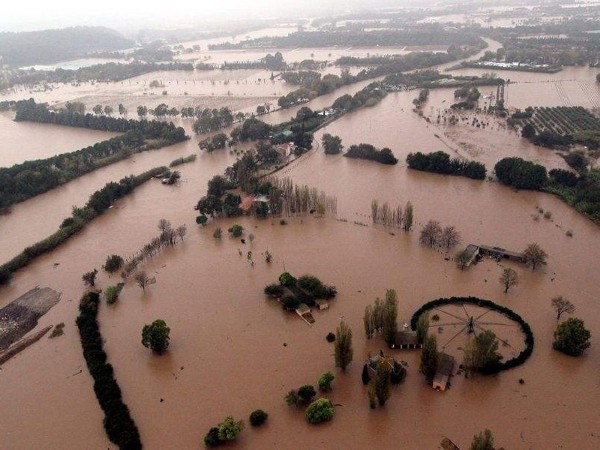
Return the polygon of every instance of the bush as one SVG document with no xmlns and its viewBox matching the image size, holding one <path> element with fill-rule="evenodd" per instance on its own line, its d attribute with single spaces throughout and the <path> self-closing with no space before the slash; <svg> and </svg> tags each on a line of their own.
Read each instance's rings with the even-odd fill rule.
<svg viewBox="0 0 600 450">
<path fill-rule="evenodd" d="M 327 342 L 332 343 L 334 342 L 336 338 L 334 333 L 333 332 L 329 332 L 326 336 L 326 338 Z"/>
<path fill-rule="evenodd" d="M 229 228 L 228 231 L 233 237 L 238 237 L 242 236 L 244 229 L 241 225 L 237 224 L 236 224 Z"/>
<path fill-rule="evenodd" d="M 121 291 L 124 286 L 124 283 L 119 283 L 118 285 L 112 286 L 107 287 L 104 293 L 106 300 L 107 304 L 113 304 L 116 302 Z"/>
<path fill-rule="evenodd" d="M 307 404 L 311 402 L 314 397 L 316 396 L 316 392 L 313 386 L 311 385 L 302 385 L 298 390 L 298 395 L 300 399 L 302 402 Z"/>
<path fill-rule="evenodd" d="M 297 280 L 296 278 L 292 276 L 289 272 L 283 272 L 279 277 L 279 281 L 282 286 L 287 287 L 291 287 L 296 286 Z"/>
<path fill-rule="evenodd" d="M 328 421 L 332 419 L 334 414 L 334 407 L 331 401 L 324 398 L 320 398 L 311 403 L 308 407 L 306 411 L 305 416 L 309 423 L 316 424 Z"/>
<path fill-rule="evenodd" d="M 213 447 L 221 445 L 222 443 L 219 439 L 219 429 L 216 427 L 212 427 L 209 431 L 204 438 L 204 442 L 207 447 Z"/>
<path fill-rule="evenodd" d="M 257 409 L 250 414 L 249 419 L 251 425 L 254 426 L 260 426 L 265 423 L 268 417 L 268 413 L 260 409 Z"/>
<path fill-rule="evenodd" d="M 264 292 L 267 296 L 275 298 L 279 298 L 283 295 L 284 291 L 284 290 L 282 286 L 277 284 L 270 284 L 264 288 Z"/>
<path fill-rule="evenodd" d="M 103 267 L 103 269 L 107 272 L 112 274 L 113 273 L 117 271 L 123 266 L 124 262 L 123 258 L 121 256 L 117 255 L 110 255 L 107 259 Z"/>
<path fill-rule="evenodd" d="M 328 392 L 332 390 L 331 382 L 335 379 L 334 375 L 330 372 L 327 372 L 322 375 L 321 376 L 318 381 L 319 390 L 323 392 Z"/>
</svg>

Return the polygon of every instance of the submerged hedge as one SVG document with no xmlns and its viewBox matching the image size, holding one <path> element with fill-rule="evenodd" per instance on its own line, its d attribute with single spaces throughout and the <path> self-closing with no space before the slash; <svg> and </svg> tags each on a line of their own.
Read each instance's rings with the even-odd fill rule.
<svg viewBox="0 0 600 450">
<path fill-rule="evenodd" d="M 534 346 L 534 336 L 528 323 L 519 315 L 510 309 L 506 307 L 499 305 L 491 301 L 474 297 L 453 297 L 449 298 L 442 298 L 431 301 L 421 306 L 413 315 L 411 319 L 411 329 L 416 330 L 418 320 L 420 315 L 433 308 L 453 304 L 471 304 L 477 306 L 491 309 L 500 313 L 519 324 L 523 333 L 525 334 L 525 349 L 516 357 L 488 368 L 483 374 L 491 374 L 516 367 L 522 364 L 531 356 Z"/>
<path fill-rule="evenodd" d="M 122 450 L 142 450 L 142 445 L 138 429 L 127 407 L 122 399 L 122 392 L 114 376 L 113 368 L 107 361 L 107 356 L 103 348 L 103 343 L 97 319 L 98 309 L 100 302 L 100 295 L 96 292 L 88 292 L 81 298 L 79 308 L 80 313 L 76 321 L 79 331 L 83 354 L 89 371 L 94 380 L 94 390 L 99 403 L 105 415 L 104 426 L 109 439 Z"/>
</svg>

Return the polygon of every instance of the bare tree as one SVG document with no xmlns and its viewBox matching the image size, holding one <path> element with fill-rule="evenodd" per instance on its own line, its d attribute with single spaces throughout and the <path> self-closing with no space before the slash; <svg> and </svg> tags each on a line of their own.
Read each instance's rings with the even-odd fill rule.
<svg viewBox="0 0 600 450">
<path fill-rule="evenodd" d="M 161 232 L 165 232 L 166 230 L 171 229 L 171 222 L 163 218 L 161 219 L 160 219 L 158 223 L 158 227 Z"/>
<path fill-rule="evenodd" d="M 442 229 L 440 223 L 437 221 L 430 220 L 423 228 L 420 235 L 420 242 L 424 245 L 431 247 L 436 246 L 440 241 L 442 233 Z"/>
<path fill-rule="evenodd" d="M 518 276 L 515 270 L 511 268 L 505 268 L 502 273 L 499 279 L 500 283 L 504 286 L 504 293 L 506 294 L 511 287 L 515 286 L 519 283 Z"/>
<path fill-rule="evenodd" d="M 136 282 L 143 290 L 145 293 L 145 287 L 149 285 L 151 282 L 151 280 L 147 275 L 145 271 L 140 271 L 134 275 L 134 279 Z"/>
<path fill-rule="evenodd" d="M 87 286 L 93 287 L 95 286 L 95 282 L 98 271 L 97 269 L 93 269 L 95 270 L 85 273 L 82 277 L 82 279 Z"/>
<path fill-rule="evenodd" d="M 575 310 L 575 306 L 567 299 L 562 296 L 559 296 L 552 298 L 551 302 L 557 314 L 557 321 L 559 321 L 563 313 L 572 314 Z"/>
<path fill-rule="evenodd" d="M 176 233 L 179 238 L 183 241 L 187 231 L 187 229 L 185 225 L 181 225 L 176 229 Z"/>
<path fill-rule="evenodd" d="M 538 266 L 545 265 L 548 255 L 537 243 L 533 243 L 528 245 L 523 254 L 525 261 L 527 265 L 532 267 L 532 270 L 535 270 Z"/>
<path fill-rule="evenodd" d="M 441 245 L 448 250 L 458 245 L 461 241 L 461 237 L 459 233 L 454 226 L 448 226 L 443 229 L 441 234 L 440 241 Z"/>
</svg>

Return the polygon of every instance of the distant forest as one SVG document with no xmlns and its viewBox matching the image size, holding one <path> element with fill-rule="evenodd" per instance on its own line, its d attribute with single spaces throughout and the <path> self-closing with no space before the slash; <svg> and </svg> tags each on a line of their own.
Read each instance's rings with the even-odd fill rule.
<svg viewBox="0 0 600 450">
<path fill-rule="evenodd" d="M 134 42 L 125 38 L 115 31 L 104 27 L 72 27 L 70 28 L 16 33 L 10 32 L 0 33 L 0 55 L 3 64 L 18 65 L 50 64 L 66 60 L 78 58 L 92 52 L 105 51 L 112 51 L 134 47 Z"/>
<path fill-rule="evenodd" d="M 296 32 L 284 37 L 270 37 L 244 41 L 237 44 L 227 43 L 209 46 L 210 49 L 262 48 L 319 47 L 342 46 L 346 47 L 357 46 L 403 46 L 436 45 L 459 46 L 464 45 L 485 47 L 485 45 L 475 32 L 457 31 L 445 31 L 440 25 L 422 25 L 403 30 L 354 31 L 318 32 Z"/>
</svg>

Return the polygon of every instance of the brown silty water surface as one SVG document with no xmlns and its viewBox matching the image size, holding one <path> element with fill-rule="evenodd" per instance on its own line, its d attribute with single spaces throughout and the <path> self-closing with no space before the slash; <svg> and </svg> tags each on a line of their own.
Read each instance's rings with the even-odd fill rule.
<svg viewBox="0 0 600 450">
<path fill-rule="evenodd" d="M 247 245 L 226 236 L 219 242 L 211 236 L 216 225 L 226 230 L 234 221 L 226 220 L 201 228 L 195 227 L 193 205 L 205 192 L 207 180 L 234 160 L 227 152 L 203 155 L 195 162 L 181 167 L 183 182 L 171 188 L 151 180 L 64 245 L 17 273 L 11 285 L 0 290 L 0 306 L 39 284 L 63 291 L 63 300 L 40 320 L 39 327 L 65 321 L 65 336 L 42 340 L 2 367 L 2 397 L 7 412 L 0 419 L 1 446 L 12 449 L 47 448 L 111 448 L 102 428 L 102 417 L 83 358 L 74 321 L 82 290 L 81 273 L 100 266 L 109 254 L 131 255 L 158 233 L 156 223 L 163 217 L 189 228 L 185 241 L 152 260 L 145 268 L 158 282 L 145 293 L 129 281 L 115 306 L 102 305 L 100 323 L 110 361 L 147 449 L 198 449 L 207 430 L 230 414 L 243 419 L 257 407 L 271 414 L 265 429 L 246 429 L 239 437 L 240 448 L 435 448 L 444 435 L 466 448 L 474 433 L 489 426 L 494 432 L 497 444 L 508 449 L 549 448 L 595 448 L 599 446 L 598 377 L 600 351 L 595 342 L 582 358 L 572 359 L 551 350 L 552 335 L 556 322 L 549 298 L 562 294 L 572 301 L 594 336 L 600 327 L 597 299 L 600 284 L 594 265 L 600 254 L 599 228 L 558 199 L 541 193 L 515 192 L 498 184 L 410 171 L 402 164 L 391 166 L 327 155 L 317 148 L 283 170 L 281 174 L 338 196 L 338 218 L 293 218 L 288 225 L 242 218 L 238 221 L 257 238 Z M 408 379 L 394 391 L 384 409 L 370 410 L 360 375 L 364 358 L 385 346 L 379 338 L 367 342 L 362 331 L 363 308 L 390 287 L 398 291 L 400 325 L 423 303 L 434 298 L 456 295 L 478 295 L 514 309 L 532 326 L 536 341 L 534 353 L 524 365 L 494 377 L 454 378 L 451 389 L 443 394 L 433 391 L 418 372 L 419 352 L 394 351 L 393 356 L 408 363 Z M 320 131 L 341 135 L 345 145 L 362 142 L 391 147 L 402 162 L 408 151 L 444 149 L 435 133 L 454 144 L 410 110 L 416 92 L 391 94 L 376 106 L 350 114 Z M 38 239 L 38 227 L 53 231 L 72 204 L 79 204 L 105 182 L 170 161 L 197 148 L 194 141 L 135 156 L 135 165 L 124 160 L 16 207 L 13 215 L 23 222 L 5 222 L 3 228 L 28 243 Z M 495 245 L 518 251 L 536 241 L 549 253 L 549 265 L 535 274 L 519 265 L 486 260 L 462 273 L 444 254 L 418 245 L 418 231 L 429 218 L 457 227 L 467 243 Z M 284 268 L 299 276 L 311 272 L 340 291 L 328 310 L 316 313 L 313 328 L 262 295 L 263 286 L 275 281 Z M 305 422 L 302 411 L 284 405 L 284 393 L 305 383 L 315 384 L 320 374 L 331 369 L 337 377 L 330 398 L 338 405 L 333 422 L 314 428 Z M 370 225 L 370 202 L 374 198 L 403 206 L 409 199 L 415 206 L 416 226 L 411 234 Z M 342 316 L 353 328 L 354 360 L 345 375 L 333 367 L 333 347 L 324 340 L 326 333 L 334 330 Z M 142 325 L 162 317 L 171 328 L 171 348 L 165 356 L 155 357 L 139 343 Z M 514 151 L 497 136 L 476 159 L 488 162 Z M 505 295 L 497 278 L 506 264 L 518 271 L 522 283 Z M 553 220 L 533 220 L 538 206 L 552 213 Z M 119 280 L 101 273 L 98 285 L 103 288 Z M 523 147 L 527 155 L 543 158 L 543 149 Z M 275 257 L 269 266 L 261 255 L 267 248 Z M 254 268 L 245 259 L 248 250 L 254 252 Z M 440 104 L 436 91 L 432 91 L 432 105 Z M 80 181 L 79 190 L 66 191 Z M 4 255 L 8 239 L 0 244 Z"/>
<path fill-rule="evenodd" d="M 1 113 L 0 118 L 0 133 L 3 138 L 0 147 L 0 167 L 8 167 L 29 160 L 43 159 L 60 154 L 78 150 L 118 135 L 118 133 L 78 129 L 76 128 L 25 122 L 14 122 L 10 113 Z"/>
</svg>

